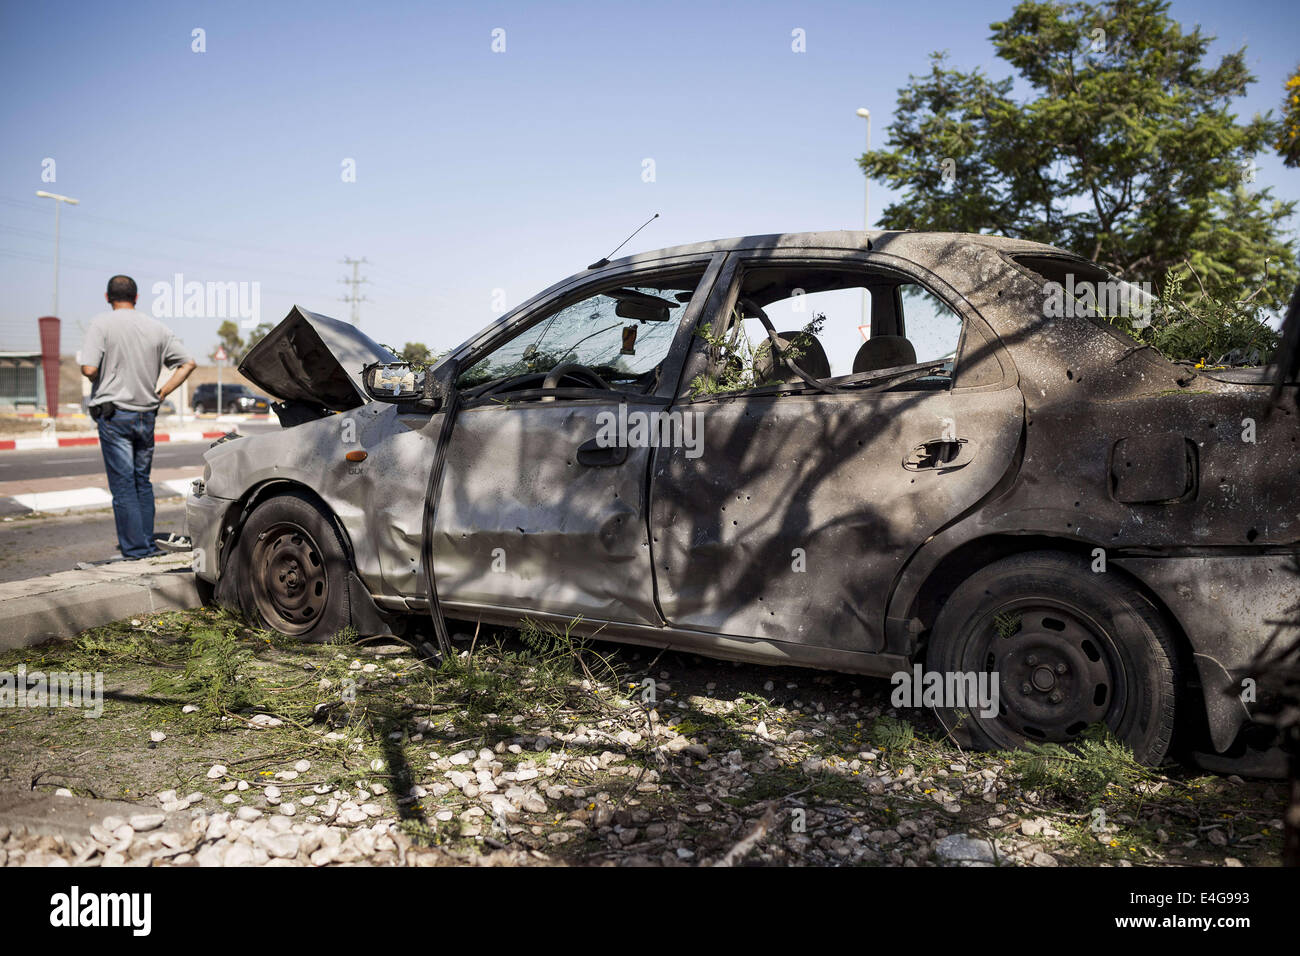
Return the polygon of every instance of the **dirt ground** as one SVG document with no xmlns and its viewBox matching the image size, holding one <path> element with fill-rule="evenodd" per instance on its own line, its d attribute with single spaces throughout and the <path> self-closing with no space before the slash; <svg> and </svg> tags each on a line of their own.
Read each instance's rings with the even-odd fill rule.
<svg viewBox="0 0 1300 956">
<path fill-rule="evenodd" d="M 105 704 L 98 720 L 71 708 L 0 709 L 0 789 L 53 792 L 136 802 L 143 812 L 182 808 L 197 819 L 190 844 L 149 854 L 104 834 L 101 847 L 63 847 L 82 863 L 329 863 L 692 865 L 725 862 L 748 865 L 1274 865 L 1279 855 L 1284 787 L 1279 783 L 1208 775 L 1177 766 L 1147 771 L 1112 741 L 1100 737 L 1075 750 L 964 754 L 924 712 L 891 709 L 889 682 L 789 668 L 764 668 L 576 639 L 542 627 L 503 632 L 459 624 L 458 656 L 434 663 L 402 643 L 302 645 L 246 626 L 224 612 L 206 609 L 123 622 L 84 633 L 74 641 L 0 655 L 0 671 L 104 672 Z M 10 865 L 61 853 L 47 840 L 39 851 L 0 827 L 0 854 Z"/>
</svg>

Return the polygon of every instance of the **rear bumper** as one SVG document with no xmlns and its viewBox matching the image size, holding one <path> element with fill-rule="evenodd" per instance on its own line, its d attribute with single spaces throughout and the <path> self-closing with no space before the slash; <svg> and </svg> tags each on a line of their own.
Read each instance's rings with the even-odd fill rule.
<svg viewBox="0 0 1300 956">
<path fill-rule="evenodd" d="M 1137 577 L 1166 605 L 1189 640 L 1203 691 L 1211 739 L 1216 751 L 1224 752 L 1251 718 L 1256 702 L 1244 681 L 1252 676 L 1250 662 L 1274 635 L 1294 636 L 1300 624 L 1300 570 L 1294 553 L 1228 554 L 1206 556 L 1113 558 L 1111 562 Z"/>
</svg>

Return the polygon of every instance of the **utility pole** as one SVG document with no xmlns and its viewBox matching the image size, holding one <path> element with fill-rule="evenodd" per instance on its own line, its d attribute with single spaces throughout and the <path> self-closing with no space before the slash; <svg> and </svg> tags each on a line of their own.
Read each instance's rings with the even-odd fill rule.
<svg viewBox="0 0 1300 956">
<path fill-rule="evenodd" d="M 49 198 L 55 200 L 55 210 L 54 278 L 53 315 L 58 317 L 59 259 L 60 215 L 61 206 L 65 203 L 75 205 L 79 204 L 79 200 L 70 197 L 41 190 L 37 190 L 36 196 L 40 198 Z"/>
<path fill-rule="evenodd" d="M 351 307 L 351 322 L 354 327 L 359 327 L 360 315 L 360 302 L 369 301 L 364 295 L 359 295 L 359 289 L 362 284 L 370 282 L 365 278 L 359 276 L 359 267 L 367 262 L 366 258 L 356 259 L 346 257 L 341 263 L 352 266 L 352 274 L 350 278 L 346 276 L 338 281 L 350 287 L 350 291 L 347 296 L 341 297 L 341 301 L 349 303 Z"/>
</svg>

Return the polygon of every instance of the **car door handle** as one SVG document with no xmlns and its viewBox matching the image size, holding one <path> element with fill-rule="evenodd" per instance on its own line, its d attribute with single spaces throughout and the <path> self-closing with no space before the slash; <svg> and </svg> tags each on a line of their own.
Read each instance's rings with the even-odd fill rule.
<svg viewBox="0 0 1300 956">
<path fill-rule="evenodd" d="M 615 445 L 601 446 L 596 438 L 592 438 L 582 444 L 577 451 L 577 460 L 579 464 L 592 467 L 604 467 L 620 465 L 626 461 L 628 453 L 627 445 Z"/>
<path fill-rule="evenodd" d="M 942 471 L 960 468 L 972 461 L 975 451 L 975 444 L 964 438 L 938 438 L 916 445 L 903 461 L 903 467 L 910 471 L 931 470 Z"/>
</svg>

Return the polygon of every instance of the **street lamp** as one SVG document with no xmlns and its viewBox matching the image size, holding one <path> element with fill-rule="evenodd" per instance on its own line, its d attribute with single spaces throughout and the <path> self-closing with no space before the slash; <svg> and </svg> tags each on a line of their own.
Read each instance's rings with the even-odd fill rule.
<svg viewBox="0 0 1300 956">
<path fill-rule="evenodd" d="M 864 169 L 864 230 L 869 229 L 869 176 Z M 871 135 L 870 112 L 868 108 L 860 108 L 856 110 L 856 115 L 866 120 L 866 152 L 870 152 Z M 862 293 L 862 325 L 867 327 L 867 291 L 864 286 Z"/>
<path fill-rule="evenodd" d="M 55 218 L 54 274 L 54 294 L 52 315 L 58 317 L 58 296 L 60 217 L 61 204 L 66 203 L 74 205 L 79 204 L 79 200 L 66 196 L 38 190 L 35 195 L 40 198 L 49 198 L 55 200 L 56 213 Z"/>
</svg>

